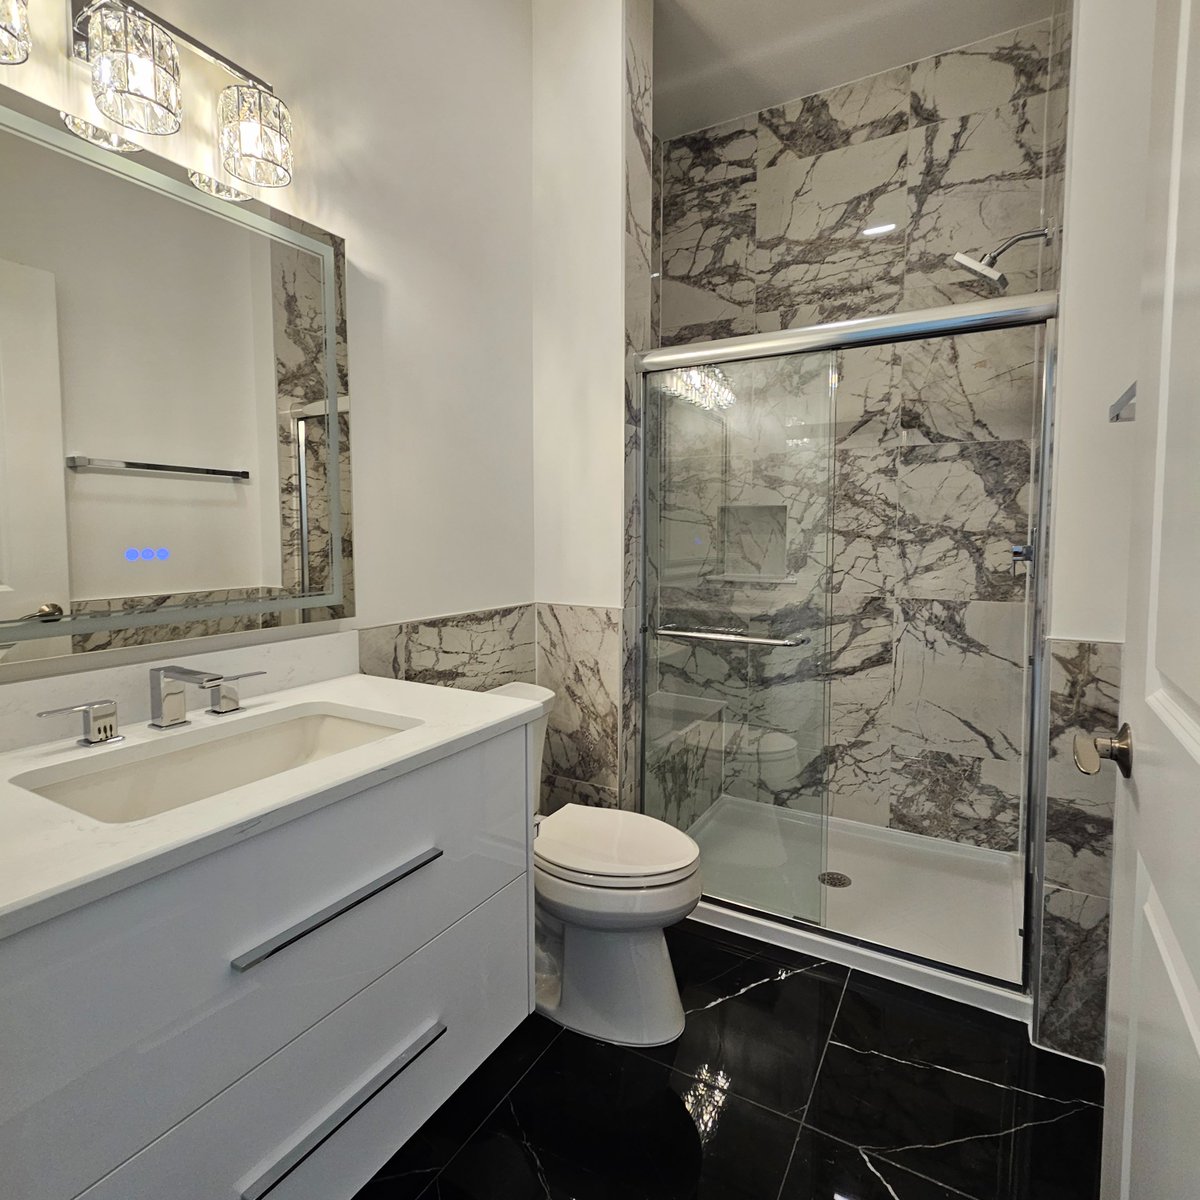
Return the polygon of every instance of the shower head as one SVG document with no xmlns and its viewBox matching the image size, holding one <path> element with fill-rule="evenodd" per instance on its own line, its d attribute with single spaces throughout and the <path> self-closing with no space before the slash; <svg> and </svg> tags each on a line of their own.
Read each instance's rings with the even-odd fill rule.
<svg viewBox="0 0 1200 1200">
<path fill-rule="evenodd" d="M 989 259 L 995 260 L 992 255 L 986 255 L 983 260 L 977 260 L 960 251 L 954 255 L 953 261 L 1002 288 L 1006 287 L 1008 282 L 1006 276 L 989 263 Z"/>
<path fill-rule="evenodd" d="M 1048 243 L 1052 240 L 1052 229 L 1047 227 L 1023 232 L 1008 238 L 992 251 L 977 259 L 958 251 L 953 257 L 954 262 L 981 276 L 1001 289 L 1007 286 L 1008 280 L 1003 273 L 995 269 L 997 260 L 1011 247 L 1021 242 L 1033 239 L 1040 239 Z"/>
</svg>

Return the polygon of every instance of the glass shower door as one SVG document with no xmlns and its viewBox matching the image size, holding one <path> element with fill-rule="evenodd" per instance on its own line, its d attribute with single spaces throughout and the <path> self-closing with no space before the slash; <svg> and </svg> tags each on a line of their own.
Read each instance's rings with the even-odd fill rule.
<svg viewBox="0 0 1200 1200">
<path fill-rule="evenodd" d="M 830 518 L 835 355 L 825 352 L 649 373 L 646 406 L 647 605 L 644 811 L 687 831 L 701 846 L 705 895 L 790 919 L 822 923 L 826 836 L 826 762 L 829 710 L 824 672 L 829 624 Z"/>
</svg>

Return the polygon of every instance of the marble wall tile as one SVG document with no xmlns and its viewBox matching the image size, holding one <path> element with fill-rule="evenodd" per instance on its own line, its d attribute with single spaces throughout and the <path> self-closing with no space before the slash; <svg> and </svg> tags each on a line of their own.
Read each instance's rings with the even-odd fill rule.
<svg viewBox="0 0 1200 1200">
<path fill-rule="evenodd" d="M 758 146 L 758 170 L 776 165 L 785 155 L 801 159 L 833 149 L 891 135 L 908 130 L 911 68 L 902 66 L 776 107 L 763 110 L 759 115 Z"/>
<path fill-rule="evenodd" d="M 906 345 L 888 345 L 848 349 L 839 352 L 836 359 L 835 443 L 839 449 L 882 449 L 896 444 L 900 437 L 901 394 Z"/>
<path fill-rule="evenodd" d="M 891 802 L 890 826 L 912 833 L 1010 852 L 1019 850 L 1024 770 L 1021 762 L 963 757 L 938 750 L 924 750 L 913 756 L 894 754 L 892 760 L 894 790 Z"/>
<path fill-rule="evenodd" d="M 1012 571 L 1011 546 L 1029 541 L 1031 448 L 1028 442 L 967 442 L 903 447 L 898 451 L 897 484 L 899 517 L 896 537 L 901 571 L 895 592 L 899 595 L 952 600 L 1025 600 L 1026 575 Z"/>
<path fill-rule="evenodd" d="M 482 691 L 511 682 L 535 682 L 535 649 L 536 623 L 533 605 L 520 605 L 359 630 L 360 670 L 366 674 L 428 684 Z"/>
<path fill-rule="evenodd" d="M 537 604 L 536 682 L 555 691 L 556 699 L 547 734 L 544 774 L 594 785 L 616 793 L 619 783 L 618 743 L 621 678 L 621 610 L 554 604 Z"/>
<path fill-rule="evenodd" d="M 753 179 L 757 169 L 757 144 L 758 114 L 754 113 L 711 127 L 675 138 L 664 144 L 664 186 L 674 193 Z"/>
<path fill-rule="evenodd" d="M 903 753 L 917 755 L 931 747 L 960 756 L 1020 761 L 1024 747 L 1025 605 L 1017 603 L 901 599 L 897 601 L 898 616 L 894 692 L 892 711 L 894 745 Z"/>
<path fill-rule="evenodd" d="M 757 186 L 757 242 L 753 259 L 759 329 L 789 328 L 853 317 L 894 311 L 901 298 L 904 269 L 904 232 L 910 219 L 906 187 L 908 135 L 901 133 L 799 159 L 788 156 L 759 172 Z M 877 237 L 863 238 L 862 229 L 892 224 L 896 230 Z"/>
<path fill-rule="evenodd" d="M 410 681 L 482 691 L 511 682 L 533 682 L 535 678 L 535 641 L 537 629 L 533 605 L 476 612 L 405 624 L 404 678 Z"/>
<path fill-rule="evenodd" d="M 1012 104 L 1046 92 L 1051 23 L 1047 19 L 915 63 L 911 71 L 912 117 L 913 125 L 922 125 Z"/>
<path fill-rule="evenodd" d="M 573 803 L 593 807 L 618 808 L 618 797 L 616 789 L 569 778 L 565 778 L 544 773 L 539 810 L 542 815 L 550 815 L 568 803 Z"/>
<path fill-rule="evenodd" d="M 829 682 L 830 740 L 835 746 L 865 741 L 876 741 L 890 744 L 895 652 L 893 607 L 889 597 L 864 597 L 855 604 L 844 598 L 836 598 L 830 625 L 829 658 L 826 675 Z"/>
<path fill-rule="evenodd" d="M 674 139 L 664 146 L 664 207 L 678 227 L 722 228 L 713 203 L 740 214 L 750 202 L 756 219 L 750 258 L 754 284 L 721 280 L 722 293 L 669 283 L 663 293 L 663 345 L 750 333 L 745 304 L 753 291 L 754 327 L 763 331 L 991 296 L 991 286 L 947 262 L 956 249 L 982 253 L 1013 232 L 1037 227 L 1061 214 L 1068 13 L 1055 16 L 961 48 Z M 1059 249 L 1032 244 L 1014 248 L 1003 260 L 1012 293 L 1055 284 Z M 700 236 L 694 228 L 684 242 L 741 262 L 741 243 L 730 256 L 728 232 Z M 861 230 L 895 222 L 894 233 L 866 240 Z M 680 214 L 692 205 L 709 210 L 693 224 Z M 693 271 L 676 268 L 680 279 Z"/>
<path fill-rule="evenodd" d="M 1036 333 L 1029 329 L 1011 329 L 911 342 L 900 347 L 900 419 L 906 445 L 947 442 L 1028 440 L 1035 435 L 1041 370 Z"/>
<path fill-rule="evenodd" d="M 1119 726 L 1121 645 L 1053 640 L 1046 643 L 1049 662 L 1050 736 L 1047 788 L 1046 878 L 1049 883 L 1098 896 L 1109 895 L 1116 779 L 1110 770 L 1088 777 L 1074 767 L 1071 748 L 1076 733 L 1105 737 Z"/>
<path fill-rule="evenodd" d="M 724 707 L 719 703 L 657 693 L 649 698 L 646 729 L 645 812 L 686 831 L 720 796 L 723 786 L 724 728 Z"/>
<path fill-rule="evenodd" d="M 878 449 L 848 449 L 836 451 L 832 522 L 832 591 L 838 597 L 867 596 L 890 592 L 902 576 L 896 539 L 900 514 L 895 450 L 886 447 Z"/>
<path fill-rule="evenodd" d="M 891 825 L 891 807 L 894 784 L 891 746 L 886 743 L 864 739 L 831 746 L 826 781 L 828 813 L 832 817 L 884 827 Z"/>
<path fill-rule="evenodd" d="M 359 669 L 362 674 L 383 678 L 404 679 L 404 626 L 399 623 L 359 629 Z"/>
<path fill-rule="evenodd" d="M 628 811 L 636 811 L 640 805 L 643 771 L 642 732 L 642 699 L 645 689 L 641 608 L 635 605 L 623 609 L 621 617 L 621 661 L 618 762 L 619 806 Z"/>
<path fill-rule="evenodd" d="M 755 181 L 751 180 L 720 183 L 682 194 L 667 192 L 663 203 L 661 257 L 662 324 L 661 335 L 663 345 L 737 335 L 755 330 L 755 284 L 750 263 L 755 233 Z"/>
<path fill-rule="evenodd" d="M 1107 899 L 1049 886 L 1044 893 L 1043 939 L 1037 1019 L 1037 1043 L 1095 1063 L 1104 1061 L 1106 987 L 1108 964 L 1108 904 Z"/>
<path fill-rule="evenodd" d="M 818 814 L 823 813 L 825 804 L 825 781 L 828 770 L 828 752 L 823 742 L 805 743 L 800 737 L 747 724 L 725 725 L 724 768 L 723 791 L 731 796 L 777 807 Z"/>
<path fill-rule="evenodd" d="M 908 185 L 911 214 L 904 279 L 904 307 L 913 309 L 995 296 L 994 285 L 953 263 L 952 255 L 959 250 L 978 255 L 1014 233 L 1042 225 L 1047 103 L 1042 95 L 987 112 L 978 112 L 913 129 L 908 136 Z M 1042 250 L 1040 242 L 1028 242 L 1007 251 L 1002 263 L 1010 294 L 1037 291 Z"/>
</svg>

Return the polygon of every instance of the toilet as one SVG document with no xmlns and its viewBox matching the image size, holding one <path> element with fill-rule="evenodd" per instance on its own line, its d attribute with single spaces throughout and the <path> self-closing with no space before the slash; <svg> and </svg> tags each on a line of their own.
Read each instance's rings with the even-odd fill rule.
<svg viewBox="0 0 1200 1200">
<path fill-rule="evenodd" d="M 637 1047 L 674 1041 L 684 1030 L 684 1014 L 663 930 L 692 913 L 700 899 L 699 847 L 690 837 L 665 823 L 642 814 L 569 803 L 538 822 L 534 844 L 534 873 L 537 938 L 537 1010 L 566 1028 L 606 1042 Z M 543 738 L 554 693 L 528 684 L 510 684 L 494 691 L 541 701 L 546 715 L 530 727 L 532 738 Z"/>
</svg>

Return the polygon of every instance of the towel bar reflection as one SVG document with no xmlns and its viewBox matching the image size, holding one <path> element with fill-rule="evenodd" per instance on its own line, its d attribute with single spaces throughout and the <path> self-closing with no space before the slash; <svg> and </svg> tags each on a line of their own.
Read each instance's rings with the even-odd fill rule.
<svg viewBox="0 0 1200 1200">
<path fill-rule="evenodd" d="M 71 455 L 65 459 L 67 467 L 73 470 L 94 470 L 120 472 L 149 472 L 184 475 L 215 477 L 240 481 L 250 480 L 250 471 L 178 465 L 130 460 L 116 460 L 96 458 L 80 455 Z"/>
<path fill-rule="evenodd" d="M 810 644 L 811 639 L 807 636 L 779 638 L 765 637 L 722 630 L 682 629 L 666 626 L 655 629 L 656 636 L 693 640 L 721 642 L 774 647 L 798 647 Z"/>
</svg>

